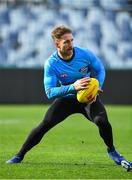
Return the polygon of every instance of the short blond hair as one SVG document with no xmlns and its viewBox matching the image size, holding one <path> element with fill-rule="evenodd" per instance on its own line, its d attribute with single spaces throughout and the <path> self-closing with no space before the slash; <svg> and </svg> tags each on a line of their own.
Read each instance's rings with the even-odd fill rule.
<svg viewBox="0 0 132 180">
<path fill-rule="evenodd" d="M 63 26 L 58 26 L 56 27 L 55 27 L 51 33 L 51 37 L 52 35 L 53 40 L 60 39 L 61 39 L 61 38 L 64 34 L 71 33 L 72 33 L 72 30 L 70 28 Z"/>
</svg>

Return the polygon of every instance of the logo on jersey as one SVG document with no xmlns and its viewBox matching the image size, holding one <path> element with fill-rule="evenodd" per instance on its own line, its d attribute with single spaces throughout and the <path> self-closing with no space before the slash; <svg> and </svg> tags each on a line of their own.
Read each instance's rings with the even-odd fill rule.
<svg viewBox="0 0 132 180">
<path fill-rule="evenodd" d="M 68 74 L 64 73 L 59 75 L 61 76 L 59 77 L 63 78 L 68 77 Z"/>
<path fill-rule="evenodd" d="M 80 70 L 79 68 L 79 72 L 80 72 L 84 75 L 88 73 L 88 66 L 86 66 L 82 67 Z"/>
</svg>

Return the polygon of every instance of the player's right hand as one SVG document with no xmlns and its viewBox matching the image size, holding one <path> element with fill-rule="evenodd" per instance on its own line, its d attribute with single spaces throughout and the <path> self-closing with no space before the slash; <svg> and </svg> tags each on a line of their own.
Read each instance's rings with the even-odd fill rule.
<svg viewBox="0 0 132 180">
<path fill-rule="evenodd" d="M 73 85 L 74 85 L 75 90 L 80 91 L 78 90 L 82 90 L 88 88 L 88 84 L 89 85 L 91 80 L 89 80 L 91 79 L 87 77 L 85 78 L 80 79 L 76 81 L 75 81 Z"/>
</svg>

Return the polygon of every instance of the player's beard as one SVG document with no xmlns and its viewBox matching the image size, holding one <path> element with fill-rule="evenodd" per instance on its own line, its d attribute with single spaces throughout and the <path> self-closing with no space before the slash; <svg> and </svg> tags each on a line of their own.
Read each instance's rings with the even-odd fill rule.
<svg viewBox="0 0 132 180">
<path fill-rule="evenodd" d="M 73 53 L 73 48 L 69 48 L 69 49 L 62 51 L 60 51 L 60 53 L 64 59 L 70 59 L 72 57 Z"/>
</svg>

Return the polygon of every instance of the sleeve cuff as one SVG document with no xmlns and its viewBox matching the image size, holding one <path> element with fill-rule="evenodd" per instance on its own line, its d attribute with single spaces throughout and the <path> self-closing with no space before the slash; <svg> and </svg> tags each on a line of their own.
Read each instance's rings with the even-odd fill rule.
<svg viewBox="0 0 132 180">
<path fill-rule="evenodd" d="M 71 84 L 69 88 L 70 92 L 76 92 L 75 88 L 73 84 Z"/>
</svg>

